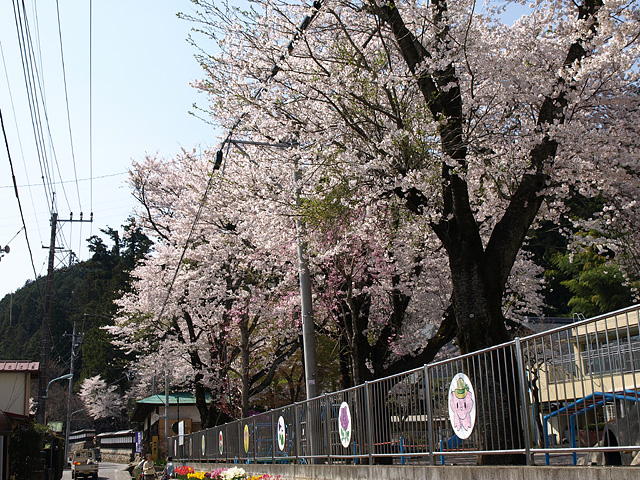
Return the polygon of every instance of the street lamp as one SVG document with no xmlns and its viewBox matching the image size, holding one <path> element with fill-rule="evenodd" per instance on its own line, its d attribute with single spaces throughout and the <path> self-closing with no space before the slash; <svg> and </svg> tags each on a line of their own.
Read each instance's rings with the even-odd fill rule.
<svg viewBox="0 0 640 480">
<path fill-rule="evenodd" d="M 73 375 L 74 374 L 70 373 L 53 379 L 49 382 L 46 388 L 45 394 L 42 398 L 48 399 L 48 392 L 49 388 L 53 382 L 60 380 L 71 379 Z"/>
</svg>

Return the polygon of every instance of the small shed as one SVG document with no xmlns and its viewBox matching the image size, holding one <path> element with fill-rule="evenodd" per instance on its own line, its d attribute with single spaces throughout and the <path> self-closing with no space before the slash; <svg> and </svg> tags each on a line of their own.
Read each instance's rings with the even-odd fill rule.
<svg viewBox="0 0 640 480">
<path fill-rule="evenodd" d="M 165 394 L 157 394 L 137 401 L 132 416 L 132 422 L 138 423 L 142 426 L 143 438 L 143 453 L 149 452 L 153 454 L 155 458 L 159 458 L 166 453 L 165 422 Z M 194 394 L 189 392 L 178 392 L 169 394 L 169 420 L 170 436 L 177 433 L 178 423 L 184 422 L 184 433 L 192 433 L 201 429 L 200 414 L 197 408 Z"/>
</svg>

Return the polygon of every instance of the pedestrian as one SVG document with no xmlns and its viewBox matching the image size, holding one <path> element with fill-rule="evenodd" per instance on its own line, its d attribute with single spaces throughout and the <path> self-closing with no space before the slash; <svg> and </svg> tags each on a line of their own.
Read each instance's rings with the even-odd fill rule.
<svg viewBox="0 0 640 480">
<path fill-rule="evenodd" d="M 167 457 L 167 462 L 163 472 L 162 478 L 163 480 L 172 479 L 174 478 L 175 470 L 175 468 L 172 462 L 172 457 L 168 456 L 170 457 Z"/>
<path fill-rule="evenodd" d="M 153 462 L 151 453 L 146 453 L 145 460 L 143 464 L 142 470 L 143 476 L 143 480 L 155 480 L 156 471 L 154 462 Z"/>
</svg>

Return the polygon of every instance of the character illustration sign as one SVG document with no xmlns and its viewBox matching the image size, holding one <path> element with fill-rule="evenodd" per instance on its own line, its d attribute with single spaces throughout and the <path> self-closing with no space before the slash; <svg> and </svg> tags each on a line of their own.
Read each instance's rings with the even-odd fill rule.
<svg viewBox="0 0 640 480">
<path fill-rule="evenodd" d="M 342 402 L 339 412 L 339 431 L 341 443 L 345 449 L 350 445 L 352 428 L 351 418 L 349 406 L 346 402 Z"/>
<path fill-rule="evenodd" d="M 250 437 L 248 425 L 244 425 L 244 433 L 243 437 L 244 441 L 244 445 L 245 453 L 248 453 L 249 451 Z"/>
<path fill-rule="evenodd" d="M 468 377 L 462 373 L 458 373 L 453 378 L 449 388 L 449 416 L 454 432 L 459 438 L 464 439 L 468 438 L 471 434 L 475 425 L 476 407 L 475 394 L 471 383 Z"/>
<path fill-rule="evenodd" d="M 285 434 L 286 436 L 285 423 L 284 419 L 281 415 L 278 420 L 277 435 L 277 437 L 278 447 L 280 451 L 284 451 L 285 445 Z"/>
<path fill-rule="evenodd" d="M 221 430 L 219 433 L 219 451 L 221 456 L 223 452 L 223 444 L 224 446 L 223 439 L 223 434 Z"/>
</svg>

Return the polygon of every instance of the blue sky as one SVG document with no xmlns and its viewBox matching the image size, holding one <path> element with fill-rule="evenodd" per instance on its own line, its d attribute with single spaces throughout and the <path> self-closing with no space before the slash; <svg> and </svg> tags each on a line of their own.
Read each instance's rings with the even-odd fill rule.
<svg viewBox="0 0 640 480">
<path fill-rule="evenodd" d="M 71 129 L 69 133 L 56 5 L 56 0 L 25 0 L 31 37 L 39 62 L 38 70 L 44 89 L 48 122 L 42 122 L 43 129 L 51 131 L 53 151 L 47 138 L 47 159 L 58 163 L 53 169 L 56 185 L 57 210 L 61 219 L 94 213 L 94 224 L 62 223 L 58 246 L 70 247 L 83 260 L 87 260 L 86 238 L 107 226 L 119 228 L 132 211 L 134 200 L 124 182 L 132 159 L 141 161 L 147 153 L 170 157 L 184 148 L 202 149 L 216 145 L 217 137 L 211 126 L 189 114 L 193 103 L 206 107 L 206 98 L 190 86 L 189 82 L 202 76 L 200 68 L 193 56 L 196 51 L 185 41 L 193 25 L 176 17 L 177 11 L 190 12 L 193 4 L 188 0 L 92 0 L 91 45 L 92 57 L 92 161 L 89 154 L 90 0 L 58 0 Z M 4 61 L 0 63 L 0 103 L 36 271 L 40 275 L 45 274 L 50 233 L 50 200 L 44 191 L 28 103 L 12 0 L 0 1 L 0 40 Z M 35 278 L 24 233 L 16 235 L 23 225 L 13 190 L 9 162 L 2 138 L 0 153 L 0 248 L 9 243 L 11 251 L 0 260 L 0 298 Z M 62 253 L 57 256 L 56 267 L 66 257 Z"/>
</svg>

